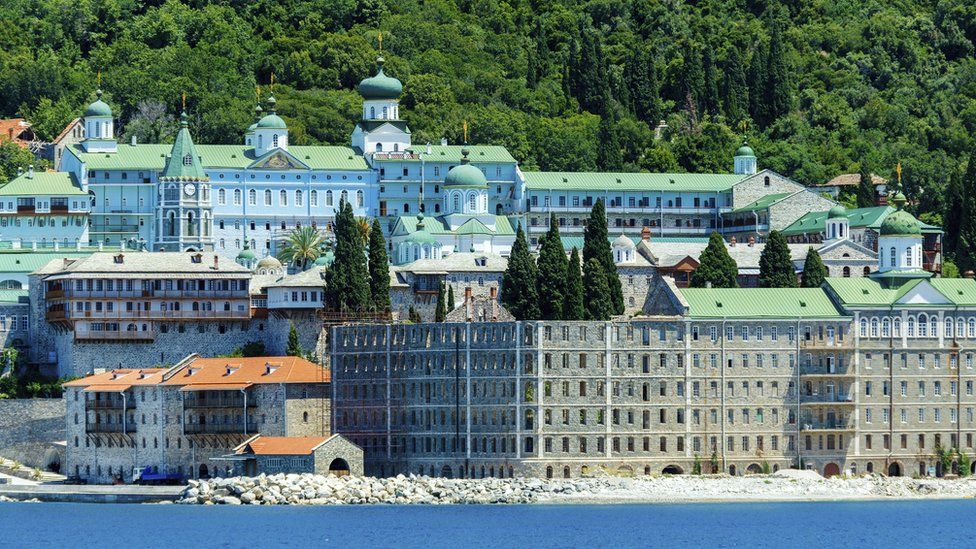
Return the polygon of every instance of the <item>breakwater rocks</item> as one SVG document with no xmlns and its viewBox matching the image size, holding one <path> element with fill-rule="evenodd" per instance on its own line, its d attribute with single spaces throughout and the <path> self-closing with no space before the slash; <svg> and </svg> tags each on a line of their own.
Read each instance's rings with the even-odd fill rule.
<svg viewBox="0 0 976 549">
<path fill-rule="evenodd" d="M 876 499 L 969 498 L 976 496 L 976 480 L 964 479 L 957 480 L 892 478 L 875 475 L 825 479 L 810 471 L 784 471 L 768 475 L 753 475 L 744 477 L 714 476 L 678 476 L 623 478 L 537 479 L 533 478 L 498 479 L 450 479 L 399 475 L 391 478 L 341 477 L 304 474 L 290 474 L 191 481 L 180 496 L 179 503 L 189 504 L 270 505 L 291 504 L 308 505 L 375 504 L 514 504 L 537 503 L 615 503 L 725 501 L 823 501 L 843 499 Z"/>
</svg>

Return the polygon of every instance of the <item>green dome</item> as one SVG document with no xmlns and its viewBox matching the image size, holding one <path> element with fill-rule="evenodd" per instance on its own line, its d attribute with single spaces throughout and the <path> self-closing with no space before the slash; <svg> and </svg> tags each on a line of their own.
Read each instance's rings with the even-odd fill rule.
<svg viewBox="0 0 976 549">
<path fill-rule="evenodd" d="M 253 261 L 256 257 L 252 250 L 250 248 L 246 243 L 241 252 L 237 255 L 236 259 L 238 262 L 249 261 Z"/>
<path fill-rule="evenodd" d="M 259 120 L 256 125 L 256 129 L 277 129 L 286 130 L 287 126 L 284 120 L 276 114 L 276 101 L 273 96 L 268 98 L 268 103 L 270 112 Z"/>
<path fill-rule="evenodd" d="M 837 205 L 828 210 L 828 219 L 843 218 L 847 218 L 847 211 L 845 207 L 841 205 Z"/>
<path fill-rule="evenodd" d="M 394 100 L 399 99 L 403 89 L 403 85 L 398 79 L 386 76 L 383 70 L 384 59 L 380 56 L 377 60 L 378 68 L 376 75 L 365 79 L 361 81 L 358 87 L 358 91 L 363 98 L 369 100 Z"/>
<path fill-rule="evenodd" d="M 892 199 L 892 203 L 896 205 L 897 210 L 886 217 L 882 223 L 879 231 L 881 236 L 887 236 L 891 237 L 896 236 L 921 238 L 921 232 L 919 224 L 916 218 L 911 214 L 903 209 L 907 201 L 904 195 L 899 192 Z"/>
<path fill-rule="evenodd" d="M 748 146 L 747 141 L 743 139 L 743 144 L 736 150 L 735 156 L 756 156 L 752 148 Z"/>
<path fill-rule="evenodd" d="M 468 157 L 469 151 L 463 148 L 462 155 L 461 164 L 451 169 L 445 177 L 445 187 L 487 187 L 487 180 L 483 172 L 478 168 L 470 164 Z"/>
<path fill-rule="evenodd" d="M 97 100 L 86 107 L 84 114 L 85 117 L 111 117 L 112 113 L 111 109 L 108 104 L 107 104 L 101 100 L 102 91 L 100 89 L 96 91 Z"/>
<path fill-rule="evenodd" d="M 426 228 L 423 213 L 418 213 L 417 217 L 416 230 L 406 238 L 406 242 L 420 244 L 436 244 L 437 240 L 430 233 Z"/>
</svg>

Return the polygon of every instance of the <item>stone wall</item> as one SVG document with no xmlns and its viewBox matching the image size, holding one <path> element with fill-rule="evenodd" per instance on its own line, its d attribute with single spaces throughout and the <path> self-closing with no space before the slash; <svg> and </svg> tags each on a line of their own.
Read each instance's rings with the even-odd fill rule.
<svg viewBox="0 0 976 549">
<path fill-rule="evenodd" d="M 805 187 L 769 170 L 764 170 L 733 186 L 733 209 L 741 208 L 771 194 L 790 193 L 805 190 Z"/>
<path fill-rule="evenodd" d="M 46 469 L 53 456 L 51 452 L 53 442 L 65 441 L 65 402 L 61 399 L 11 399 L 0 401 L 0 456 L 14 460 L 28 466 Z M 58 456 L 58 463 L 61 464 L 61 456 Z"/>
<path fill-rule="evenodd" d="M 804 215 L 811 212 L 828 210 L 833 206 L 833 202 L 813 192 L 808 191 L 795 194 L 769 207 L 769 230 L 783 230 Z"/>
</svg>

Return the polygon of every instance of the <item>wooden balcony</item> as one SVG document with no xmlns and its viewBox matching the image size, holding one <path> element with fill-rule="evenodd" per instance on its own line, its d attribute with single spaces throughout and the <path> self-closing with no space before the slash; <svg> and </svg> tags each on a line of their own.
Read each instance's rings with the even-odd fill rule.
<svg viewBox="0 0 976 549">
<path fill-rule="evenodd" d="M 102 423 L 86 424 L 86 432 L 91 433 L 109 433 L 130 434 L 136 432 L 136 425 L 135 420 L 131 422 L 121 423 L 114 423 L 110 424 L 106 423 Z"/>
<path fill-rule="evenodd" d="M 230 424 L 184 424 L 184 434 L 189 435 L 218 434 L 245 434 L 245 426 L 243 423 L 232 423 Z M 258 427 L 257 423 L 248 423 L 246 427 L 247 434 L 254 434 L 258 433 Z"/>
</svg>

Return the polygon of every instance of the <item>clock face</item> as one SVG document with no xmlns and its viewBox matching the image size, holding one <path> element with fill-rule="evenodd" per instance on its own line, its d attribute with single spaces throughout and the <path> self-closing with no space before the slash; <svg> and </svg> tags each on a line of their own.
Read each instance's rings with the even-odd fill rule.
<svg viewBox="0 0 976 549">
<path fill-rule="evenodd" d="M 188 196 L 192 196 L 195 192 L 195 186 L 191 184 L 186 184 L 183 189 L 184 193 Z"/>
</svg>

